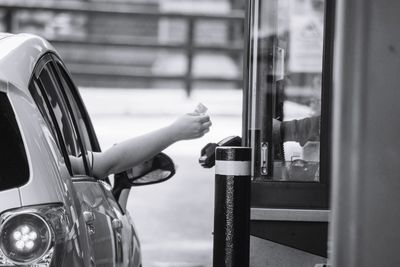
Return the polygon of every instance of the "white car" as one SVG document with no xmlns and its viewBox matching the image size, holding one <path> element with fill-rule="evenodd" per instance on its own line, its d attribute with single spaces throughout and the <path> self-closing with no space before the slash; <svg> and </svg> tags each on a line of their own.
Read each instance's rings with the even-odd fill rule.
<svg viewBox="0 0 400 267">
<path fill-rule="evenodd" d="M 74 85 L 67 70 L 54 48 L 42 38 L 27 34 L 0 34 L 0 223 L 0 266 L 141 266 L 141 258 L 139 241 L 129 214 L 125 209 L 126 199 L 121 199 L 121 192 L 133 185 L 140 185 L 163 181 L 174 174 L 173 163 L 168 157 L 162 154 L 154 161 L 149 175 L 129 179 L 127 172 L 119 174 L 115 187 L 111 188 L 108 179 L 100 180 L 93 177 L 91 170 L 91 160 L 89 151 L 101 151 L 88 115 L 77 89 Z M 86 175 L 73 174 L 69 156 L 79 157 L 85 167 Z M 160 163 L 165 168 L 160 172 Z"/>
</svg>

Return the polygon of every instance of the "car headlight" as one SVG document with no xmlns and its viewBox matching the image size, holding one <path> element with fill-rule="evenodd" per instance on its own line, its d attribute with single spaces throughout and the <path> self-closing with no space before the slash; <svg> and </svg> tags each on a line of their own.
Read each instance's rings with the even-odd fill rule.
<svg viewBox="0 0 400 267">
<path fill-rule="evenodd" d="M 38 267 L 49 266 L 57 246 L 63 244 L 68 230 L 64 207 L 60 204 L 50 204 L 38 206 L 21 208 L 3 213 L 0 217 L 1 222 L 0 229 L 0 266 L 5 266 L 26 265 Z"/>
<path fill-rule="evenodd" d="M 5 256 L 11 261 L 17 264 L 29 264 L 43 257 L 49 250 L 52 244 L 52 233 L 49 225 L 43 218 L 36 214 L 30 213 L 18 214 L 11 216 L 4 222 L 0 228 L 0 248 Z"/>
</svg>

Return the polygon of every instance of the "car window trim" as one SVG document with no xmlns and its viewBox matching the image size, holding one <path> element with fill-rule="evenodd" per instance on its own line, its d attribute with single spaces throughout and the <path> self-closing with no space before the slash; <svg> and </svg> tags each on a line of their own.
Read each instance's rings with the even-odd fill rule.
<svg viewBox="0 0 400 267">
<path fill-rule="evenodd" d="M 66 103 L 67 107 L 68 110 L 71 115 L 72 122 L 76 130 L 78 137 L 79 135 L 78 142 L 81 147 L 81 151 L 86 153 L 87 153 L 87 149 L 86 146 L 83 141 L 83 135 L 81 131 L 80 127 L 77 121 L 76 115 L 72 108 L 72 106 L 67 95 L 66 90 L 69 90 L 69 88 L 64 88 L 60 79 L 61 79 L 62 75 L 58 67 L 56 62 L 52 56 L 52 60 L 55 70 L 55 79 L 56 79 L 61 90 L 60 90 L 65 103 Z M 92 177 L 93 177 L 92 165 L 93 163 L 89 166 L 89 161 L 87 157 L 82 155 L 83 159 L 84 159 L 85 165 L 86 174 Z M 78 105 L 79 110 L 80 109 L 79 105 L 75 98 L 73 93 L 71 91 L 71 93 Z M 90 132 L 89 135 L 90 140 L 91 140 L 90 136 Z M 92 141 L 90 141 L 91 143 L 92 145 Z"/>
<path fill-rule="evenodd" d="M 82 135 L 76 121 L 75 115 L 72 109 L 71 105 L 65 92 L 64 93 L 65 88 L 63 88 L 59 75 L 59 71 L 57 68 L 56 63 L 55 63 L 50 55 L 51 60 L 47 64 L 52 63 L 54 68 L 54 71 L 52 68 L 50 74 L 55 80 L 58 84 L 60 91 L 62 99 L 62 100 L 66 106 L 67 110 L 70 114 L 72 125 L 75 129 L 77 136 L 76 135 L 77 141 L 77 143 L 81 150 L 81 153 L 87 153 L 87 150 L 82 140 Z M 84 163 L 84 165 L 85 171 L 87 175 L 92 176 L 92 171 L 89 165 L 87 157 L 82 155 L 82 159 Z"/>
<path fill-rule="evenodd" d="M 98 182 L 98 179 L 95 178 L 91 176 L 85 175 L 75 175 L 71 177 L 73 183 L 78 182 Z"/>
<path fill-rule="evenodd" d="M 40 75 L 47 64 L 51 61 L 52 61 L 52 57 L 51 57 L 50 53 L 46 53 L 39 59 L 37 64 L 36 65 L 34 69 L 34 79 L 35 77 L 38 81 L 39 79 Z"/>
<path fill-rule="evenodd" d="M 56 69 L 55 63 L 52 58 L 50 53 L 45 53 L 39 60 L 35 68 L 34 73 L 34 79 L 37 83 L 40 89 L 50 113 L 51 118 L 56 128 L 57 135 L 60 142 L 61 149 L 71 177 L 74 176 L 71 163 L 69 159 L 69 154 L 66 149 L 66 144 L 62 137 L 60 126 L 59 126 L 53 110 L 48 98 L 47 93 L 41 80 L 40 81 L 40 76 L 46 66 L 51 63 Z M 82 143 L 80 133 L 77 128 L 74 116 L 71 116 L 72 124 L 77 134 L 77 144 L 80 148 L 82 152 L 86 151 Z M 65 103 L 65 96 L 61 89 L 60 82 L 58 77 L 53 74 L 54 70 L 50 68 L 49 74 L 53 79 L 57 81 L 59 87 L 64 101 Z M 90 174 L 91 172 L 86 157 L 83 157 L 83 161 L 86 174 Z M 71 113 L 71 110 L 68 103 L 66 103 L 68 112 Z"/>
<path fill-rule="evenodd" d="M 58 148 L 61 150 L 61 149 L 58 136 L 56 131 L 55 126 L 52 125 L 52 119 L 51 114 L 50 114 L 44 110 L 42 111 L 39 104 L 36 101 L 36 97 L 32 94 L 37 94 L 39 98 L 41 98 L 43 102 L 43 106 L 48 110 L 48 107 L 45 99 L 43 96 L 38 79 L 37 79 L 33 77 L 32 78 L 29 83 L 28 88 L 28 89 L 32 95 L 33 98 L 46 124 L 49 128 L 51 133 L 55 140 Z M 40 91 L 40 96 L 39 94 Z"/>
<path fill-rule="evenodd" d="M 44 89 L 43 84 L 39 78 L 35 77 L 32 81 L 36 82 L 38 86 L 39 90 L 41 90 L 45 103 L 48 107 L 51 119 L 53 121 L 56 132 L 57 136 L 56 138 L 58 139 L 60 144 L 60 148 L 67 166 L 67 168 L 71 176 L 73 176 L 72 168 L 71 164 L 64 140 L 62 137 L 61 131 L 59 126 L 58 123 L 54 123 L 56 120 L 55 115 L 53 111 L 50 107 L 51 107 L 51 105 Z M 44 70 L 44 66 L 40 69 Z"/>
<path fill-rule="evenodd" d="M 94 128 L 91 122 L 90 117 L 83 103 L 83 101 L 81 97 L 78 92 L 78 90 L 76 86 L 73 82 L 70 74 L 64 63 L 62 61 L 56 54 L 52 54 L 53 59 L 56 63 L 55 66 L 56 64 L 57 71 L 61 72 L 57 63 L 62 67 L 67 76 L 66 82 L 67 82 L 71 90 L 70 91 L 77 104 L 80 111 L 86 127 L 89 134 L 90 141 L 93 149 L 93 152 L 101 152 L 101 148 L 98 141 L 97 136 L 94 130 Z M 59 73 L 60 76 L 63 76 L 62 73 Z"/>
</svg>

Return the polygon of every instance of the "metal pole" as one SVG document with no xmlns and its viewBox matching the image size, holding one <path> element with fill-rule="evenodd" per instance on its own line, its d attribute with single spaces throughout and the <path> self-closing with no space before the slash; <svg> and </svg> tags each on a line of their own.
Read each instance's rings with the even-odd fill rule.
<svg viewBox="0 0 400 267">
<path fill-rule="evenodd" d="M 249 267 L 249 242 L 250 208 L 250 197 L 251 179 L 250 175 L 251 163 L 251 148 L 247 147 L 219 147 L 216 149 L 215 180 L 215 197 L 214 220 L 214 239 L 213 262 L 213 267 Z"/>
<path fill-rule="evenodd" d="M 195 28 L 195 22 L 193 18 L 189 18 L 188 20 L 187 27 L 188 27 L 187 32 L 186 50 L 187 54 L 187 67 L 185 77 L 185 89 L 188 97 L 190 97 L 191 92 L 192 88 L 193 64 L 194 55 L 193 48 L 195 40 L 194 41 L 195 35 L 195 31 L 194 26 Z"/>
</svg>

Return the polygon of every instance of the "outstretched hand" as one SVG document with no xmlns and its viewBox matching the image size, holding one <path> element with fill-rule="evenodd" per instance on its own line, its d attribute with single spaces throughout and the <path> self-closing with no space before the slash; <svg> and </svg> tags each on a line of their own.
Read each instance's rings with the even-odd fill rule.
<svg viewBox="0 0 400 267">
<path fill-rule="evenodd" d="M 200 115 L 196 113 L 189 113 L 180 117 L 170 126 L 174 134 L 175 141 L 193 139 L 201 137 L 209 131 L 212 124 L 208 115 Z"/>
<path fill-rule="evenodd" d="M 174 143 L 181 140 L 186 140 L 198 138 L 202 136 L 209 131 L 211 124 L 212 124 L 208 115 L 200 115 L 197 113 L 190 113 L 180 117 L 170 125 L 140 136 L 132 138 L 120 143 L 101 153 L 94 153 L 94 159 L 93 172 L 96 177 L 104 177 L 112 173 L 119 173 L 150 159 L 163 150 Z"/>
</svg>

